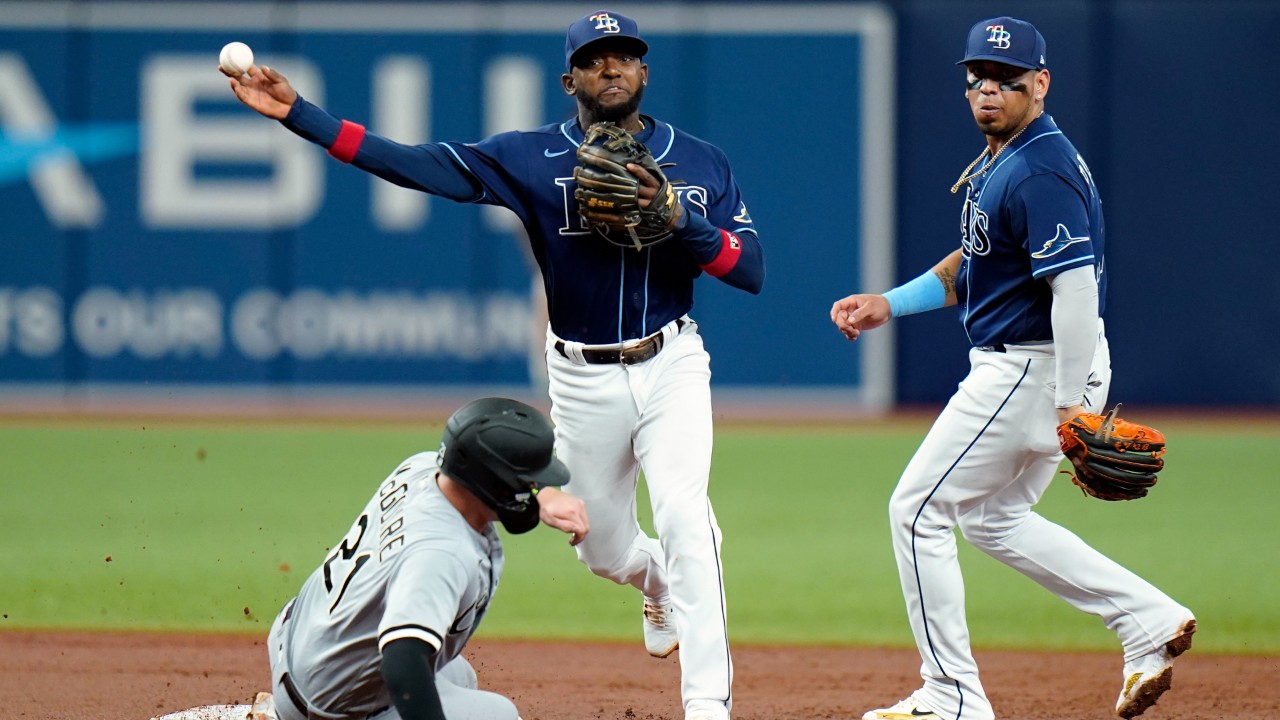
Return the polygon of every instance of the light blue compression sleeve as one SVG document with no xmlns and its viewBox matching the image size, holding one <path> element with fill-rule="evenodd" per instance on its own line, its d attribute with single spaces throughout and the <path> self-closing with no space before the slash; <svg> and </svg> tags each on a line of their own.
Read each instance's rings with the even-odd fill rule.
<svg viewBox="0 0 1280 720">
<path fill-rule="evenodd" d="M 930 269 L 913 280 L 890 290 L 883 295 L 889 303 L 892 317 L 899 317 L 944 307 L 946 302 L 946 290 L 942 282 Z"/>
</svg>

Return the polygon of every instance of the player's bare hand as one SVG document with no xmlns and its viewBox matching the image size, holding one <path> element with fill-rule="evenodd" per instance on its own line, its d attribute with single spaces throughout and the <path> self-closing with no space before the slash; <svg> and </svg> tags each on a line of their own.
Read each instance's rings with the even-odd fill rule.
<svg viewBox="0 0 1280 720">
<path fill-rule="evenodd" d="M 219 67 L 219 71 L 228 76 L 231 88 L 239 100 L 252 109 L 269 118 L 281 120 L 287 116 L 298 95 L 286 78 L 280 73 L 272 68 L 253 65 L 243 75 L 233 76 Z"/>
<path fill-rule="evenodd" d="M 891 317 L 889 304 L 883 295 L 869 294 L 855 294 L 836 301 L 831 308 L 831 319 L 841 333 L 849 340 L 856 340 L 863 331 L 878 327 L 886 323 Z"/>
<path fill-rule="evenodd" d="M 640 198 L 644 200 L 653 198 L 662 183 L 651 173 L 642 166 L 634 163 L 628 163 L 626 166 L 627 170 L 637 177 L 640 183 L 638 193 Z"/>
<path fill-rule="evenodd" d="M 637 199 L 641 208 L 647 208 L 654 200 L 662 186 L 661 181 L 641 165 L 630 163 L 625 167 L 641 182 L 637 188 Z M 674 228 L 678 223 L 683 212 L 682 204 L 676 203 L 669 228 Z"/>
<path fill-rule="evenodd" d="M 589 530 L 589 525 L 584 501 L 577 497 L 548 486 L 538 492 L 539 513 L 541 522 L 556 529 L 571 535 L 569 545 L 574 546 L 583 541 Z"/>
</svg>

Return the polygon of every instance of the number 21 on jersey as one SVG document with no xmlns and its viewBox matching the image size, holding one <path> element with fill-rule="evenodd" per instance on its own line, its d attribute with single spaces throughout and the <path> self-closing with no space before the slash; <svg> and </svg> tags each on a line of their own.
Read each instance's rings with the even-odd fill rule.
<svg viewBox="0 0 1280 720">
<path fill-rule="evenodd" d="M 336 586 L 339 590 L 330 607 L 330 613 L 337 606 L 355 574 L 372 557 L 370 552 L 358 553 L 369 523 L 369 515 L 362 514 L 335 551 L 325 561 L 323 569 L 326 591 L 332 595 Z M 335 586 L 335 578 L 341 583 Z"/>
</svg>

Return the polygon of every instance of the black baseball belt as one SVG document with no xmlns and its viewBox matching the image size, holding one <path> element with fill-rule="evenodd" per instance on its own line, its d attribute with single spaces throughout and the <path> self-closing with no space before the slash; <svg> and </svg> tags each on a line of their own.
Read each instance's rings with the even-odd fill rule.
<svg viewBox="0 0 1280 720">
<path fill-rule="evenodd" d="M 629 341 L 616 348 L 581 348 L 581 355 L 587 364 L 615 364 L 632 365 L 644 362 L 656 356 L 663 349 L 665 342 L 662 330 L 643 338 Z M 555 340 L 554 349 L 567 359 L 571 357 L 566 351 L 566 346 L 563 340 Z M 688 322 L 681 318 L 674 320 L 677 334 Z"/>
<path fill-rule="evenodd" d="M 991 345 L 981 346 L 975 346 L 975 349 L 986 352 L 1007 353 L 1009 348 L 1019 348 L 1029 346 L 1039 346 L 1052 344 L 1054 340 L 1037 340 L 1035 341 L 1029 341 L 1017 344 L 1007 344 L 999 343 Z"/>
<path fill-rule="evenodd" d="M 289 700 L 300 714 L 309 718 L 315 717 L 311 713 L 307 704 L 301 697 L 289 674 L 285 673 L 281 678 L 280 683 L 284 688 Z"/>
<path fill-rule="evenodd" d="M 300 715 L 306 717 L 310 720 L 328 720 L 327 716 L 322 716 L 312 711 L 297 689 L 289 674 L 285 673 L 281 677 L 280 683 L 283 687 L 288 698 Z M 366 715 L 352 716 L 352 720 L 356 720 L 372 718 L 388 710 L 391 706 L 386 706 L 375 710 Z"/>
</svg>

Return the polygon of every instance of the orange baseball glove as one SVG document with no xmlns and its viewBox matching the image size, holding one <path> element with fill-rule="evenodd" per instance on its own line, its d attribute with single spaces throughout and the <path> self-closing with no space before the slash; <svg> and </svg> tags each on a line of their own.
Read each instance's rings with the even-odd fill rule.
<svg viewBox="0 0 1280 720">
<path fill-rule="evenodd" d="M 1120 407 L 1119 403 L 1107 416 L 1084 413 L 1057 427 L 1061 450 L 1073 466 L 1072 482 L 1092 497 L 1110 501 L 1138 499 L 1145 496 L 1157 480 L 1157 473 L 1164 467 L 1165 439 L 1159 430 L 1116 417 Z"/>
</svg>

